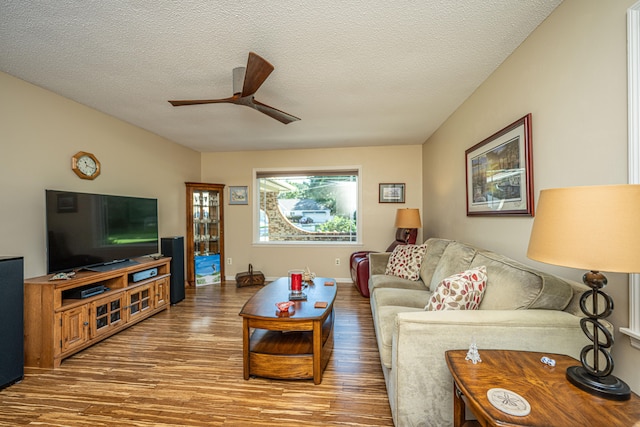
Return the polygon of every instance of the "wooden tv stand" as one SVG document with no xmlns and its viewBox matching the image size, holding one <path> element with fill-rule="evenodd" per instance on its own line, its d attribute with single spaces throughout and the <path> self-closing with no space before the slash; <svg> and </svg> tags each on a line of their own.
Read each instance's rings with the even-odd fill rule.
<svg viewBox="0 0 640 427">
<path fill-rule="evenodd" d="M 170 257 L 164 257 L 156 260 L 148 257 L 134 259 L 138 264 L 104 272 L 80 271 L 71 279 L 50 281 L 52 275 L 48 275 L 26 279 L 24 285 L 25 311 L 25 366 L 45 368 L 59 367 L 62 360 L 112 335 L 169 307 L 170 283 Z M 80 289 L 90 289 L 103 284 L 108 290 L 99 294 L 83 298 L 73 294 Z M 130 275 L 157 267 L 157 276 L 135 282 Z"/>
</svg>

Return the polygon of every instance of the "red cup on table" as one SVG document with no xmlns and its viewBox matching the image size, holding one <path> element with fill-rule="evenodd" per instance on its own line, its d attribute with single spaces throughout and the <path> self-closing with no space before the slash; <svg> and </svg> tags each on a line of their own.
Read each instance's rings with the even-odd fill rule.
<svg viewBox="0 0 640 427">
<path fill-rule="evenodd" d="M 288 275 L 289 279 L 289 290 L 294 294 L 298 294 L 302 292 L 302 286 L 303 270 L 290 270 Z"/>
</svg>

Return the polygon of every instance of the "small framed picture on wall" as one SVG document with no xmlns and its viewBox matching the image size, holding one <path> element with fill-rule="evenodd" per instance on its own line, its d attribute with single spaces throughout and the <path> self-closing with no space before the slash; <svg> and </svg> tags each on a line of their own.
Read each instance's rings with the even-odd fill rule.
<svg viewBox="0 0 640 427">
<path fill-rule="evenodd" d="M 405 183 L 379 183 L 379 203 L 405 203 Z"/>
<path fill-rule="evenodd" d="M 229 186 L 229 205 L 248 205 L 248 186 Z"/>
</svg>

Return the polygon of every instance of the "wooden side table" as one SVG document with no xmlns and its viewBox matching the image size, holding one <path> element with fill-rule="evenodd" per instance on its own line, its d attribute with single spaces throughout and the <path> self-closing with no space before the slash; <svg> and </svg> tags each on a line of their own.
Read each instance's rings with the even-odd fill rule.
<svg viewBox="0 0 640 427">
<path fill-rule="evenodd" d="M 465 359 L 467 350 L 446 351 L 445 357 L 454 381 L 454 427 L 483 426 L 497 426 L 594 427 L 609 426 L 640 427 L 640 398 L 634 392 L 629 401 L 614 401 L 592 395 L 572 385 L 565 377 L 567 367 L 581 364 L 577 360 L 565 355 L 519 351 L 497 350 L 479 350 L 482 362 L 475 364 Z M 516 393 L 528 401 L 531 407 L 530 413 L 525 416 L 513 416 L 501 411 L 492 405 L 487 396 L 487 391 L 493 388 L 502 388 Z M 466 403 L 478 421 L 466 421 L 465 416 Z M 555 367 L 548 366 L 540 361 L 544 355 L 557 361 Z"/>
</svg>

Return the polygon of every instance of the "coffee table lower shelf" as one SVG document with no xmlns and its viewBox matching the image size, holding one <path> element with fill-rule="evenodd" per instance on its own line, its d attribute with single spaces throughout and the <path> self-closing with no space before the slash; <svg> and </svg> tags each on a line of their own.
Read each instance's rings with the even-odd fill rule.
<svg viewBox="0 0 640 427">
<path fill-rule="evenodd" d="M 249 375 L 278 379 L 290 380 L 295 379 L 321 379 L 321 374 L 327 366 L 333 347 L 333 329 L 334 315 L 333 310 L 324 321 L 321 332 L 321 349 L 317 357 L 320 357 L 320 366 L 321 372 L 314 375 L 314 358 L 313 331 L 283 331 L 260 329 L 255 329 L 250 337 L 249 360 Z"/>
</svg>

